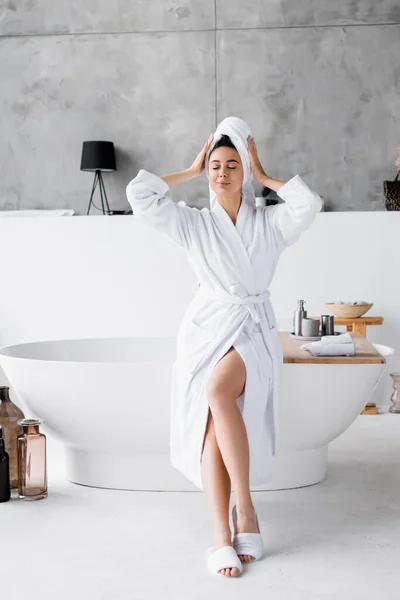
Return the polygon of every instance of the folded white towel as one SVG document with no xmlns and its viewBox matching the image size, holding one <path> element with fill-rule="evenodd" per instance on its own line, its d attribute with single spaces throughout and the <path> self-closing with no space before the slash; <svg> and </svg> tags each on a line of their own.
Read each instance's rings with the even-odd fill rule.
<svg viewBox="0 0 400 600">
<path fill-rule="evenodd" d="M 322 336 L 320 342 L 323 344 L 330 343 L 328 344 L 334 343 L 335 345 L 337 344 L 348 343 L 353 343 L 353 340 L 350 334 L 350 332 L 345 332 L 345 333 L 337 335 L 332 335 Z"/>
<path fill-rule="evenodd" d="M 330 355 L 341 356 L 339 355 L 350 356 L 355 355 L 355 346 L 354 342 L 340 343 L 340 344 L 324 342 L 322 340 L 302 345 L 301 348 L 308 351 L 315 356 Z M 325 337 L 331 337 L 330 335 Z"/>
</svg>

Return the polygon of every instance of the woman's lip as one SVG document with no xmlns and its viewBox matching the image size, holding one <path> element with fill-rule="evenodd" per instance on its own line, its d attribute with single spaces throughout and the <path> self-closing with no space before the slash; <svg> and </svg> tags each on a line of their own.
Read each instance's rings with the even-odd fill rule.
<svg viewBox="0 0 400 600">
<path fill-rule="evenodd" d="M 228 183 L 226 183 L 218 182 L 218 185 L 226 186 L 230 184 Z"/>
</svg>

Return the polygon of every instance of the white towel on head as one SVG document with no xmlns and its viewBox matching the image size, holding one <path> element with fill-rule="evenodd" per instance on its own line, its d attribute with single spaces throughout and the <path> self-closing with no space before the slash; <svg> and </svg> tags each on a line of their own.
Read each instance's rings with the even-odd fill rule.
<svg viewBox="0 0 400 600">
<path fill-rule="evenodd" d="M 206 155 L 205 162 L 205 174 L 209 180 L 208 169 L 208 165 L 209 157 L 215 145 L 223 135 L 229 136 L 236 149 L 240 156 L 243 168 L 242 201 L 246 202 L 254 206 L 256 205 L 255 196 L 255 192 L 252 183 L 254 179 L 251 168 L 247 137 L 252 135 L 249 125 L 244 121 L 237 117 L 227 117 L 221 121 L 213 135 L 214 139 Z M 212 209 L 216 201 L 216 194 L 209 184 L 210 202 L 210 206 Z"/>
</svg>

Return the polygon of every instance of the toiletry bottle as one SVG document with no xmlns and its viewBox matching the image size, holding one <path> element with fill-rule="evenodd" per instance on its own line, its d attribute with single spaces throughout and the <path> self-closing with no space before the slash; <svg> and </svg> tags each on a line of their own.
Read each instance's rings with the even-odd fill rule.
<svg viewBox="0 0 400 600">
<path fill-rule="evenodd" d="M 9 456 L 10 482 L 11 492 L 18 490 L 18 459 L 17 440 L 18 436 L 22 434 L 23 428 L 17 424 L 17 420 L 24 418 L 24 414 L 20 408 L 10 400 L 9 390 L 9 386 L 0 386 L 0 425 L 3 429 L 3 438 Z"/>
<path fill-rule="evenodd" d="M 9 456 L 6 451 L 3 436 L 3 431 L 0 426 L 0 503 L 9 501 L 11 497 L 10 481 L 9 460 Z"/>
<path fill-rule="evenodd" d="M 302 336 L 302 330 L 301 326 L 303 318 L 307 317 L 307 312 L 304 308 L 305 301 L 303 300 L 297 300 L 298 304 L 297 308 L 294 312 L 293 325 L 293 333 L 298 336 Z"/>
<path fill-rule="evenodd" d="M 39 432 L 39 425 L 45 421 L 42 419 L 20 419 L 17 424 L 24 426 L 23 434 L 18 437 L 18 497 L 25 500 L 38 500 L 47 497 L 47 477 L 46 454 L 46 436 Z"/>
</svg>

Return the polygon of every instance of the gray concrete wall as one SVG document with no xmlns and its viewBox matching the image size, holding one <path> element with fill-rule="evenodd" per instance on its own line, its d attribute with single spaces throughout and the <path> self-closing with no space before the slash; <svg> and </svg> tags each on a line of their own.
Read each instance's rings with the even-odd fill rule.
<svg viewBox="0 0 400 600">
<path fill-rule="evenodd" d="M 73 208 L 77 214 L 85 214 L 94 175 L 79 171 L 82 141 L 99 138 L 115 142 L 118 172 L 103 175 L 112 209 L 129 208 L 125 195 L 125 186 L 141 167 L 159 175 L 188 168 L 215 126 L 225 117 L 233 114 L 246 120 L 252 128 L 263 167 L 271 177 L 286 180 L 297 173 L 324 198 L 327 210 L 384 210 L 382 181 L 395 176 L 396 149 L 400 142 L 400 6 L 398 0 L 364 0 L 333 3 L 326 0 L 203 0 L 199 1 L 122 0 L 117 3 L 101 0 L 61 2 L 57 0 L 8 0 L 0 7 L 0 209 Z M 172 188 L 172 199 L 200 207 L 208 205 L 208 185 L 204 172 L 199 178 Z"/>
</svg>

